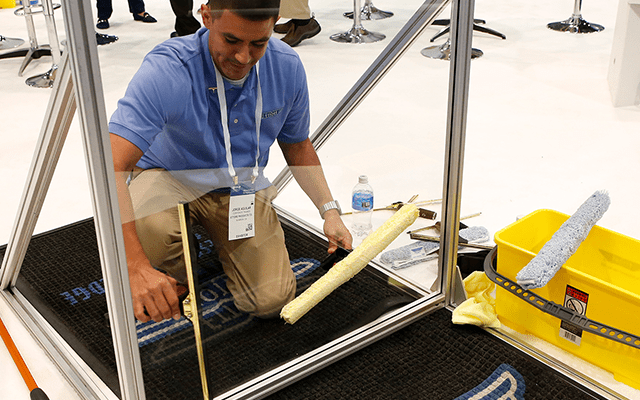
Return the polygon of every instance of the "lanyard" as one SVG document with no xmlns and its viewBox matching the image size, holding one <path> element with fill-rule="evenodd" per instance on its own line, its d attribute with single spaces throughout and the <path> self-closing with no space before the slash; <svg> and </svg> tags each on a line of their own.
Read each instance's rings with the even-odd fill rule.
<svg viewBox="0 0 640 400">
<path fill-rule="evenodd" d="M 233 180 L 235 186 L 238 184 L 238 178 L 233 165 L 231 149 L 231 144 L 228 121 L 226 97 L 225 93 L 224 80 L 212 60 L 216 76 L 218 88 L 217 92 L 220 105 L 221 120 L 225 144 L 226 158 L 229 173 Z M 252 184 L 258 176 L 259 168 L 260 142 L 260 131 L 262 115 L 263 103 L 262 95 L 259 77 L 259 62 L 255 67 L 257 82 L 257 94 L 255 115 L 257 148 L 256 153 L 256 160 L 252 175 Z"/>
</svg>

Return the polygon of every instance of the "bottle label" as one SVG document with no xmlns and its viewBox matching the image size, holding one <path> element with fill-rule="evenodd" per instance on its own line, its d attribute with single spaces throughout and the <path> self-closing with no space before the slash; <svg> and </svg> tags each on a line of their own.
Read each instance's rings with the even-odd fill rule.
<svg viewBox="0 0 640 400">
<path fill-rule="evenodd" d="M 373 194 L 369 193 L 354 193 L 352 199 L 352 206 L 353 210 L 358 211 L 368 211 L 372 210 L 373 206 Z"/>
</svg>

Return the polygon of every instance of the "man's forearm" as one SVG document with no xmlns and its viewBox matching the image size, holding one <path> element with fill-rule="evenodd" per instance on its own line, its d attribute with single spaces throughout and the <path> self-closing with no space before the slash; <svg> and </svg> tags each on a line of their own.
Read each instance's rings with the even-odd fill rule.
<svg viewBox="0 0 640 400">
<path fill-rule="evenodd" d="M 294 177 L 299 185 L 318 209 L 323 205 L 333 199 L 321 166 L 295 166 L 290 168 Z"/>
<path fill-rule="evenodd" d="M 122 226 L 127 262 L 130 269 L 138 266 L 147 264 L 148 261 L 138 237 L 135 224 L 135 216 L 128 186 L 125 182 L 130 172 L 116 172 L 116 182 Z"/>
<path fill-rule="evenodd" d="M 314 204 L 317 208 L 334 199 L 329 188 L 319 159 L 310 141 L 308 139 L 302 142 L 293 144 L 280 144 L 287 163 L 294 177 L 301 188 Z"/>
</svg>

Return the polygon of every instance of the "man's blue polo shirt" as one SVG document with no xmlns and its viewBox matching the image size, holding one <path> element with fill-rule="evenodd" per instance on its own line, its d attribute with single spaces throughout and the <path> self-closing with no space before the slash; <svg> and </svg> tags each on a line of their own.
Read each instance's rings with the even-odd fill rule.
<svg viewBox="0 0 640 400">
<path fill-rule="evenodd" d="M 140 68 L 131 81 L 109 123 L 110 132 L 129 140 L 144 153 L 137 165 L 142 168 L 164 168 L 185 183 L 206 192 L 218 188 L 231 186 L 231 179 L 228 172 L 218 96 L 216 92 L 221 83 L 216 82 L 215 71 L 208 46 L 209 30 L 202 28 L 193 35 L 168 40 L 154 48 L 144 59 Z M 297 54 L 282 41 L 272 38 L 268 44 L 266 52 L 260 61 L 260 82 L 263 100 L 259 157 L 260 175 L 256 183 L 256 191 L 271 185 L 262 172 L 268 161 L 269 149 L 276 139 L 286 143 L 297 143 L 307 139 L 309 131 L 309 99 L 305 72 Z M 241 181 L 249 180 L 255 163 L 256 149 L 255 111 L 257 87 L 256 70 L 254 66 L 242 88 L 236 88 L 225 81 L 233 164 Z"/>
</svg>

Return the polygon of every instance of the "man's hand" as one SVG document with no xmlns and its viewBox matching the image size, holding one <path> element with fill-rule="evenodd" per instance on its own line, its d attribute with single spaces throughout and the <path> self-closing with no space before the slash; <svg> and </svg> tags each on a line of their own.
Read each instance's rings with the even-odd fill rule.
<svg viewBox="0 0 640 400">
<path fill-rule="evenodd" d="M 336 209 L 332 210 L 329 210 L 324 214 L 325 220 L 323 228 L 325 234 L 329 240 L 328 253 L 332 254 L 337 250 L 338 246 L 342 247 L 348 250 L 352 248 L 352 237 L 348 229 L 344 224 Z"/>
<path fill-rule="evenodd" d="M 161 272 L 156 270 L 149 264 L 133 267 L 129 266 L 129 276 L 133 302 L 133 306 L 135 317 L 142 322 L 146 322 L 152 319 L 156 322 L 160 322 L 164 319 L 174 318 L 176 320 L 180 318 L 179 302 L 177 292 L 177 281 L 173 278 Z"/>
</svg>

